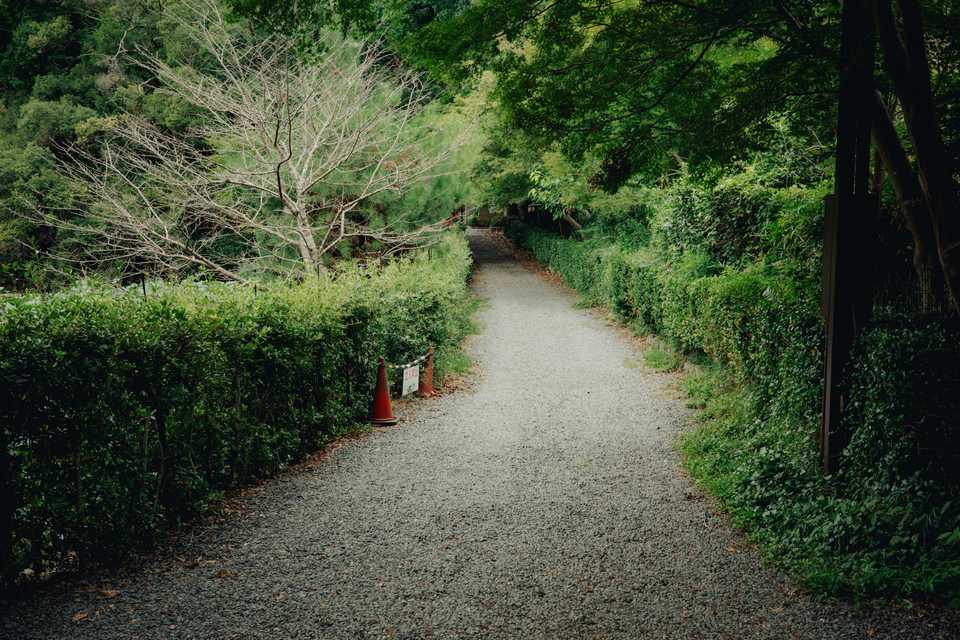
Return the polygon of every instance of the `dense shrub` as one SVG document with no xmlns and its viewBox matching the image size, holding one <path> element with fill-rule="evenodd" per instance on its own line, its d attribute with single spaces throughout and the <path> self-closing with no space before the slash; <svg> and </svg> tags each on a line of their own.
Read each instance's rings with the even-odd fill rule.
<svg viewBox="0 0 960 640">
<path fill-rule="evenodd" d="M 851 437 L 838 477 L 824 478 L 819 472 L 818 432 L 822 382 L 818 276 L 822 194 L 819 189 L 753 187 L 743 179 L 727 179 L 712 187 L 683 182 L 663 191 L 661 208 L 651 217 L 650 242 L 643 246 L 615 240 L 578 242 L 514 221 L 506 226 L 508 234 L 593 303 L 606 305 L 628 324 L 667 337 L 681 352 L 705 354 L 712 364 L 686 382 L 693 403 L 701 408 L 702 426 L 684 436 L 681 444 L 691 473 L 722 500 L 734 518 L 775 559 L 809 585 L 827 593 L 851 593 L 857 596 L 935 594 L 956 599 L 960 593 L 960 453 L 957 420 L 960 410 L 960 328 L 940 321 L 882 315 L 861 335 L 847 380 L 845 426 Z"/>
<path fill-rule="evenodd" d="M 728 366 L 740 382 L 752 384 L 766 401 L 788 404 L 791 415 L 796 415 L 801 408 L 818 402 L 817 398 L 800 390 L 819 387 L 820 332 L 816 300 L 811 291 L 800 289 L 787 271 L 758 263 L 742 270 L 726 269 L 718 273 L 715 265 L 704 254 L 694 251 L 670 262 L 650 251 L 626 252 L 609 243 L 581 242 L 515 223 L 508 225 L 508 233 L 592 302 L 608 306 L 624 320 L 670 338 L 686 352 L 701 352 Z"/>
<path fill-rule="evenodd" d="M 725 265 L 747 264 L 762 257 L 794 260 L 811 274 L 818 270 L 820 227 L 823 215 L 823 198 L 826 194 L 826 186 L 814 188 L 770 188 L 758 183 L 759 177 L 750 171 L 722 177 L 715 185 L 706 186 L 690 178 L 681 179 L 663 191 L 657 211 L 651 218 L 654 242 L 663 254 L 676 257 L 694 251 L 704 254 L 710 259 Z"/>
<path fill-rule="evenodd" d="M 850 378 L 846 414 L 849 421 L 857 426 L 851 445 L 845 453 L 844 468 L 857 478 L 887 483 L 897 482 L 917 474 L 950 485 L 960 485 L 960 393 L 960 328 L 956 321 L 948 323 L 930 321 L 918 322 L 897 315 L 882 315 L 875 322 L 871 331 L 862 336 L 857 346 Z"/>
<path fill-rule="evenodd" d="M 401 363 L 435 345 L 441 351 L 454 349 L 468 327 L 467 275 L 470 257 L 464 239 L 452 235 L 430 252 L 377 269 L 351 268 L 315 283 L 260 288 L 200 283 L 153 287 L 145 298 L 138 290 L 74 290 L 44 297 L 8 298 L 0 312 L 0 417 L 3 451 L 13 456 L 15 505 L 11 568 L 36 567 L 75 551 L 84 560 L 150 541 L 160 529 L 199 511 L 222 490 L 271 473 L 311 451 L 368 415 L 378 356 Z"/>
</svg>

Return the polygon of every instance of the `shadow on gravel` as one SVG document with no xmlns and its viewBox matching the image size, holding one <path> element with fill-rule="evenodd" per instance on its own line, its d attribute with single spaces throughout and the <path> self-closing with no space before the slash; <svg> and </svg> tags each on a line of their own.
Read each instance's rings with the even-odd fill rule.
<svg viewBox="0 0 960 640">
<path fill-rule="evenodd" d="M 482 228 L 468 228 L 466 234 L 472 252 L 477 263 L 483 265 L 515 263 L 516 261 L 508 242 L 499 230 Z"/>
</svg>

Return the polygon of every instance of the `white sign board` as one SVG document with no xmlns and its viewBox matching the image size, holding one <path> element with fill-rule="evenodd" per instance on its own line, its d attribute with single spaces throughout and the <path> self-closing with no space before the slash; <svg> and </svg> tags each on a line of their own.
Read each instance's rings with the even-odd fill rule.
<svg viewBox="0 0 960 640">
<path fill-rule="evenodd" d="M 405 396 L 416 391 L 419 386 L 419 365 L 405 368 L 403 372 L 402 396 Z"/>
</svg>

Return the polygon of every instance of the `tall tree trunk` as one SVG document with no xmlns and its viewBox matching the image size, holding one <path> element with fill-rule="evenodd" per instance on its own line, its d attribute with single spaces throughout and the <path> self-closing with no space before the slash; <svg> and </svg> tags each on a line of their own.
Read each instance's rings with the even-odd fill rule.
<svg viewBox="0 0 960 640">
<path fill-rule="evenodd" d="M 301 239 L 297 241 L 297 247 L 305 272 L 308 276 L 316 274 L 313 258 L 305 240 L 301 238 Z"/>
<path fill-rule="evenodd" d="M 906 225 L 913 239 L 913 265 L 920 282 L 923 311 L 930 311 L 940 306 L 943 301 L 943 278 L 938 256 L 929 206 L 916 173 L 910 163 L 908 157 L 894 126 L 891 116 L 879 92 L 875 92 L 875 111 L 872 132 L 873 142 L 892 185 Z"/>
<path fill-rule="evenodd" d="M 297 222 L 297 233 L 299 237 L 297 245 L 305 271 L 308 276 L 315 276 L 319 274 L 319 259 L 317 246 L 309 220 L 306 214 L 300 211 L 293 212 Z"/>
<path fill-rule="evenodd" d="M 907 128 L 917 159 L 919 181 L 929 207 L 930 220 L 935 243 L 946 286 L 955 310 L 960 310 L 960 205 L 954 185 L 950 163 L 940 131 L 932 94 L 929 65 L 926 54 L 919 1 L 915 0 L 898 0 L 902 22 L 902 37 L 896 23 L 890 0 L 875 0 L 875 14 L 886 67 L 893 81 L 897 95 L 903 109 Z"/>
</svg>

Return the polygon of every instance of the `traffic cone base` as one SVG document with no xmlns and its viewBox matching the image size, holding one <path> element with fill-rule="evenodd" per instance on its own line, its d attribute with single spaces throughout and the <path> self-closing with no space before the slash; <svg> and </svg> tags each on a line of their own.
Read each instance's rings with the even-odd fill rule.
<svg viewBox="0 0 960 640">
<path fill-rule="evenodd" d="M 397 418 L 393 415 L 386 370 L 386 366 L 382 356 L 379 360 L 378 375 L 374 395 L 371 421 L 374 425 L 385 426 L 393 425 L 398 422 Z"/>
</svg>

